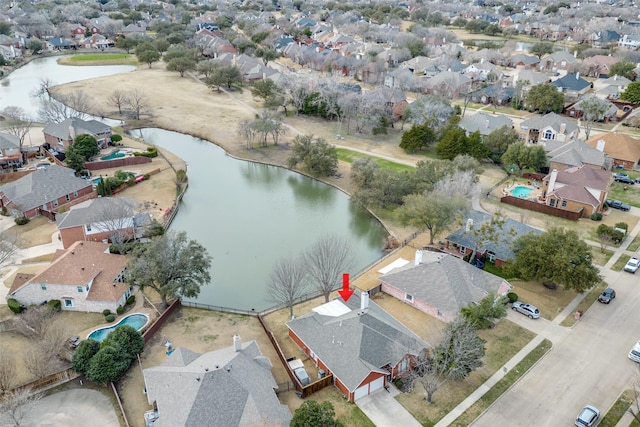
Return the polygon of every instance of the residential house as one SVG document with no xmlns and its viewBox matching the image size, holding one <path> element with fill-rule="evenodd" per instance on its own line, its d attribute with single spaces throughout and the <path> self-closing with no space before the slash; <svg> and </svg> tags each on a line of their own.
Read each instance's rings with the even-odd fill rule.
<svg viewBox="0 0 640 427">
<path fill-rule="evenodd" d="M 381 285 L 381 291 L 436 318 L 445 322 L 450 322 L 454 320 L 462 308 L 478 303 L 491 292 L 497 295 L 503 295 L 512 289 L 511 284 L 505 280 L 481 269 L 453 255 L 426 251 L 417 251 L 415 261 L 403 267 L 394 269 L 379 277 Z"/>
<path fill-rule="evenodd" d="M 76 44 L 64 38 L 60 37 L 56 37 L 46 41 L 46 46 L 47 50 L 52 51 L 65 50 L 74 49 L 76 48 Z"/>
<path fill-rule="evenodd" d="M 576 57 L 567 52 L 563 51 L 558 51 L 545 56 L 541 59 L 539 67 L 540 71 L 549 72 L 554 73 L 560 71 L 568 71 L 575 67 L 579 62 Z"/>
<path fill-rule="evenodd" d="M 499 81 L 503 78 L 504 74 L 497 66 L 489 62 L 485 61 L 480 61 L 482 62 L 472 64 L 467 67 L 464 71 L 465 75 L 478 81 L 490 81 L 492 82 Z"/>
<path fill-rule="evenodd" d="M 444 239 L 445 250 L 461 258 L 475 250 L 476 256 L 488 262 L 494 263 L 497 267 L 501 267 L 514 258 L 514 253 L 512 247 L 512 243 L 519 238 L 530 233 L 540 233 L 540 231 L 515 220 L 508 218 L 504 218 L 504 224 L 496 232 L 497 238 L 494 240 L 484 240 L 480 243 L 473 231 L 480 229 L 483 225 L 491 222 L 493 215 L 483 212 L 472 210 L 462 219 L 462 226 Z"/>
<path fill-rule="evenodd" d="M 535 144 L 552 140 L 557 140 L 562 142 L 567 141 L 573 138 L 577 138 L 580 130 L 576 123 L 569 119 L 552 112 L 542 116 L 536 116 L 530 119 L 525 120 L 520 124 L 519 131 L 522 138 L 527 142 L 531 144 Z"/>
<path fill-rule="evenodd" d="M 272 365 L 269 359 L 262 354 L 256 341 L 242 342 L 237 334 L 233 339 L 233 346 L 223 348 L 201 354 L 182 348 L 175 349 L 162 364 L 142 370 L 147 400 L 154 410 L 148 412 L 154 427 L 176 426 L 195 427 L 207 425 L 219 427 L 288 426 L 291 420 L 291 414 L 287 406 L 281 404 L 274 391 L 278 386 L 271 372 Z"/>
<path fill-rule="evenodd" d="M 601 78 L 607 78 L 609 75 L 611 66 L 619 61 L 619 59 L 615 57 L 604 55 L 594 55 L 594 56 L 584 59 L 581 67 L 586 76 L 590 77 Z"/>
<path fill-rule="evenodd" d="M 86 32 L 86 27 L 85 27 L 81 25 L 76 25 L 76 26 L 72 28 L 71 32 L 70 37 L 76 39 L 81 39 L 85 38 Z"/>
<path fill-rule="evenodd" d="M 563 170 L 584 165 L 599 170 L 609 170 L 611 166 L 611 160 L 607 158 L 606 154 L 579 139 L 573 139 L 567 142 L 555 140 L 550 140 L 541 143 L 547 152 L 547 156 L 550 164 L 550 170 L 554 169 Z"/>
<path fill-rule="evenodd" d="M 550 174 L 544 178 L 543 199 L 545 204 L 552 207 L 573 212 L 581 212 L 582 216 L 587 218 L 597 212 L 602 212 L 612 178 L 609 171 L 596 169 L 583 165 L 564 170 L 552 169 Z"/>
<path fill-rule="evenodd" d="M 527 55 L 522 53 L 518 53 L 511 56 L 507 61 L 507 66 L 512 68 L 523 69 L 527 70 L 534 69 L 540 64 L 540 60 L 537 56 L 531 55 Z"/>
<path fill-rule="evenodd" d="M 631 50 L 635 50 L 640 48 L 640 34 L 624 34 L 618 42 L 618 47 L 619 47 Z"/>
<path fill-rule="evenodd" d="M 23 215 L 30 219 L 40 215 L 45 215 L 51 219 L 55 218 L 55 213 L 62 207 L 67 207 L 96 195 L 91 181 L 76 177 L 73 169 L 53 164 L 45 168 L 38 169 L 15 181 L 0 186 L 0 207 L 4 207 L 14 215 Z"/>
<path fill-rule="evenodd" d="M 38 305 L 51 300 L 60 300 L 62 310 L 100 313 L 107 309 L 114 313 L 119 306 L 124 306 L 128 297 L 132 295 L 132 288 L 125 282 L 127 257 L 109 253 L 109 245 L 101 242 L 76 242 L 66 250 L 59 250 L 50 265 L 38 274 L 24 276 L 14 282 L 8 292 L 8 297 L 13 298 L 25 306 Z"/>
<path fill-rule="evenodd" d="M 68 118 L 58 123 L 52 122 L 47 124 L 42 131 L 44 135 L 45 141 L 51 147 L 60 152 L 65 152 L 68 147 L 73 144 L 74 140 L 78 135 L 87 134 L 95 137 L 100 148 L 106 147 L 111 141 L 111 127 L 97 120 L 83 120 L 79 118 Z"/>
<path fill-rule="evenodd" d="M 138 23 L 132 23 L 128 25 L 123 28 L 121 34 L 126 37 L 144 37 L 146 34 L 146 25 L 140 22 Z"/>
<path fill-rule="evenodd" d="M 513 87 L 522 86 L 523 90 L 528 90 L 528 88 L 541 84 L 550 82 L 550 78 L 546 75 L 542 73 L 527 69 L 522 70 L 518 70 L 518 72 L 514 73 L 511 85 Z"/>
<path fill-rule="evenodd" d="M 638 166 L 640 158 L 640 140 L 629 135 L 615 132 L 607 132 L 609 133 L 600 134 L 593 137 L 585 142 L 595 148 L 606 153 L 607 156 L 611 158 L 614 165 L 622 167 L 626 169 L 633 170 Z"/>
<path fill-rule="evenodd" d="M 89 37 L 83 38 L 79 43 L 80 48 L 91 49 L 104 50 L 111 46 L 114 46 L 114 42 L 108 39 L 104 36 L 100 34 L 94 34 Z"/>
<path fill-rule="evenodd" d="M 560 91 L 565 94 L 566 97 L 573 98 L 577 98 L 585 94 L 593 87 L 592 83 L 580 77 L 580 73 L 569 73 L 562 77 L 549 83 L 551 85 L 556 87 Z"/>
<path fill-rule="evenodd" d="M 444 71 L 426 80 L 425 84 L 426 92 L 433 95 L 440 95 L 450 99 L 459 97 L 468 93 L 472 86 L 472 80 L 464 75 L 456 72 L 448 71 Z"/>
<path fill-rule="evenodd" d="M 565 114 L 570 117 L 576 119 L 582 118 L 584 115 L 584 105 L 590 105 L 587 103 L 591 102 L 591 98 L 597 95 L 590 95 L 582 98 L 578 101 L 565 108 L 564 113 Z M 603 113 L 602 122 L 606 122 L 617 121 L 618 107 L 607 99 L 599 101 L 607 105 L 607 109 Z"/>
<path fill-rule="evenodd" d="M 598 48 L 604 48 L 617 47 L 619 41 L 621 37 L 620 33 L 614 30 L 602 30 L 590 34 L 589 38 L 593 47 Z"/>
<path fill-rule="evenodd" d="M 417 359 L 428 346 L 420 338 L 376 304 L 370 301 L 368 292 L 361 292 L 359 301 L 355 294 L 345 302 L 338 298 L 316 307 L 310 312 L 288 322 L 289 336 L 317 367 L 327 373 L 333 375 L 335 386 L 339 389 L 349 402 L 353 402 L 382 388 L 391 381 L 410 372 Z"/>
<path fill-rule="evenodd" d="M 513 128 L 513 123 L 511 119 L 504 115 L 491 115 L 483 112 L 479 112 L 475 114 L 467 116 L 460 120 L 458 126 L 466 131 L 467 136 L 477 131 L 479 132 L 481 136 L 485 137 L 494 131 L 503 127 Z"/>
<path fill-rule="evenodd" d="M 77 241 L 109 241 L 114 233 L 118 233 L 124 241 L 142 237 L 144 227 L 152 223 L 149 214 L 135 214 L 133 202 L 126 198 L 104 197 L 87 200 L 71 207 L 68 212 L 56 214 L 56 221 L 60 236 L 65 250 Z"/>
<path fill-rule="evenodd" d="M 481 88 L 471 93 L 471 101 L 475 103 L 490 104 L 495 106 L 508 105 L 511 101 L 515 93 L 515 89 L 510 87 L 503 87 L 501 83 L 496 83 Z"/>
<path fill-rule="evenodd" d="M 0 133 L 0 166 L 2 169 L 22 167 L 22 161 L 23 159 L 20 150 L 20 141 L 18 137 L 12 134 L 6 133 Z"/>
<path fill-rule="evenodd" d="M 601 89 L 596 92 L 596 96 L 602 99 L 606 99 L 609 98 L 614 99 L 618 99 L 620 95 L 632 81 L 622 76 L 615 75 L 613 76 L 601 81 L 600 84 Z"/>
</svg>

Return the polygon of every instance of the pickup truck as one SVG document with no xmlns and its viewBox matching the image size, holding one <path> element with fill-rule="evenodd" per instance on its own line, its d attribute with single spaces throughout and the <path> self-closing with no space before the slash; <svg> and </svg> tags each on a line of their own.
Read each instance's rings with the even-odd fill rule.
<svg viewBox="0 0 640 427">
<path fill-rule="evenodd" d="M 606 201 L 607 206 L 612 207 L 610 208 L 618 209 L 624 211 L 629 211 L 630 209 L 630 205 L 622 203 L 621 201 L 608 199 Z"/>
</svg>

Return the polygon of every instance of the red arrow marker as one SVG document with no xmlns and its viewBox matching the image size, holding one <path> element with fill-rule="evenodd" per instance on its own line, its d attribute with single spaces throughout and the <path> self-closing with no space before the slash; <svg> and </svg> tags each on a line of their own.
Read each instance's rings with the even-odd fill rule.
<svg viewBox="0 0 640 427">
<path fill-rule="evenodd" d="M 355 291 L 350 290 L 349 287 L 349 274 L 347 273 L 343 273 L 343 286 L 342 290 L 337 291 L 341 296 L 346 303 Z"/>
</svg>

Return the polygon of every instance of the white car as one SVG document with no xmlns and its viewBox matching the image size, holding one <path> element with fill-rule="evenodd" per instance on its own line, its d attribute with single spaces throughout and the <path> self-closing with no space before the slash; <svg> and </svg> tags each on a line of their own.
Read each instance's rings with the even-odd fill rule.
<svg viewBox="0 0 640 427">
<path fill-rule="evenodd" d="M 576 419 L 575 424 L 576 427 L 591 427 L 595 425 L 600 416 L 600 411 L 595 407 L 591 405 L 586 405 L 581 411 Z"/>
<path fill-rule="evenodd" d="M 534 305 L 524 303 L 520 301 L 517 301 L 512 304 L 512 309 L 521 313 L 527 316 L 532 319 L 537 319 L 540 317 L 540 313 L 537 307 L 533 306 Z"/>
<path fill-rule="evenodd" d="M 630 359 L 636 362 L 640 363 L 640 341 L 638 341 L 630 351 L 628 355 L 629 359 Z"/>
<path fill-rule="evenodd" d="M 626 264 L 624 268 L 624 271 L 629 272 L 635 274 L 635 273 L 638 269 L 640 266 L 640 259 L 633 257 Z"/>
</svg>

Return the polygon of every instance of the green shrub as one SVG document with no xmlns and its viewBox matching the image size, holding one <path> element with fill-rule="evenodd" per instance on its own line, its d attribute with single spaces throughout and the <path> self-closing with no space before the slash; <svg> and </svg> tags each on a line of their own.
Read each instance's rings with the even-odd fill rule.
<svg viewBox="0 0 640 427">
<path fill-rule="evenodd" d="M 602 215 L 602 214 L 598 212 L 594 212 L 591 216 L 591 220 L 596 221 L 601 221 L 603 216 Z"/>
<path fill-rule="evenodd" d="M 27 224 L 30 220 L 26 217 L 24 216 L 19 217 L 15 218 L 15 223 L 20 226 Z"/>
<path fill-rule="evenodd" d="M 150 174 L 145 174 L 143 175 L 145 180 L 149 180 L 151 176 Z"/>
<path fill-rule="evenodd" d="M 8 214 L 7 208 L 4 205 L 1 209 L 0 207 L 0 215 L 5 216 L 9 215 Z"/>
<path fill-rule="evenodd" d="M 614 228 L 618 228 L 623 229 L 626 231 L 628 231 L 628 224 L 623 222 L 620 222 L 615 224 Z"/>
<path fill-rule="evenodd" d="M 510 303 L 516 302 L 518 300 L 518 296 L 516 293 L 510 292 L 506 295 Z"/>
<path fill-rule="evenodd" d="M 120 252 L 118 248 L 114 245 L 110 245 L 109 248 L 109 253 L 114 254 L 120 254 Z"/>
<path fill-rule="evenodd" d="M 7 301 L 9 309 L 16 314 L 21 313 L 22 309 L 21 305 L 16 299 L 12 298 L 11 298 L 7 300 Z"/>
<path fill-rule="evenodd" d="M 127 305 L 131 305 L 135 303 L 135 295 L 131 295 L 128 299 L 127 297 L 126 303 Z"/>
<path fill-rule="evenodd" d="M 113 134 L 111 137 L 111 141 L 115 143 L 122 141 L 122 136 L 118 134 Z"/>
<path fill-rule="evenodd" d="M 105 316 L 105 321 L 109 323 L 113 322 L 115 320 L 115 316 L 112 314 L 108 314 L 110 315 Z"/>
<path fill-rule="evenodd" d="M 124 307 L 122 306 L 118 306 L 116 312 L 119 315 L 123 313 L 124 311 Z"/>
<path fill-rule="evenodd" d="M 59 311 L 61 310 L 61 301 L 56 299 L 52 300 L 47 301 L 47 305 L 53 308 L 54 310 Z"/>
<path fill-rule="evenodd" d="M 110 309 L 105 309 L 105 311 L 104 309 L 102 313 L 104 316 L 108 316 L 110 313 L 111 315 L 111 313 Z"/>
<path fill-rule="evenodd" d="M 187 174 L 185 170 L 179 169 L 176 173 L 176 177 L 177 181 L 179 184 L 186 183 L 188 179 Z"/>
<path fill-rule="evenodd" d="M 154 147 L 148 147 L 146 152 L 134 152 L 134 156 L 140 156 L 144 157 L 153 158 L 157 157 L 158 153 L 156 148 Z"/>
</svg>

